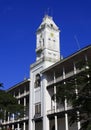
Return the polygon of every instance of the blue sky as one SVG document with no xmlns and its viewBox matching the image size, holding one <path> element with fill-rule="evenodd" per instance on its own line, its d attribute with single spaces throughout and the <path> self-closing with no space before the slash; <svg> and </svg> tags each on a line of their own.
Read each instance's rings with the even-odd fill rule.
<svg viewBox="0 0 91 130">
<path fill-rule="evenodd" d="M 25 76 L 29 77 L 30 64 L 34 62 L 36 57 L 35 53 L 36 39 L 36 31 L 42 20 L 42 19 L 46 13 L 51 16 L 52 16 L 55 22 L 59 27 L 61 31 L 60 39 L 61 53 L 64 57 L 66 57 L 75 52 L 80 48 L 80 49 L 86 46 L 91 44 L 91 0 L 0 0 L 0 61 L 0 82 L 3 82 L 4 86 L 5 90 L 6 89 L 14 85 L 23 80 Z"/>
</svg>

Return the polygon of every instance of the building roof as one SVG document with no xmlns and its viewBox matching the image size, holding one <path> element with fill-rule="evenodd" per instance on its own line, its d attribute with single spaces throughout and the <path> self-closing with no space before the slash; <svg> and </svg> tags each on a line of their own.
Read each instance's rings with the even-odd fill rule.
<svg viewBox="0 0 91 130">
<path fill-rule="evenodd" d="M 13 86 L 6 90 L 8 92 L 24 84 L 30 81 L 30 79 L 26 79 L 22 81 Z"/>
<path fill-rule="evenodd" d="M 47 15 L 45 15 L 42 21 L 42 22 L 37 30 L 38 32 L 40 30 L 46 26 L 50 28 L 50 27 L 54 29 L 55 30 L 59 30 L 58 26 L 54 23 L 53 18 Z"/>
</svg>

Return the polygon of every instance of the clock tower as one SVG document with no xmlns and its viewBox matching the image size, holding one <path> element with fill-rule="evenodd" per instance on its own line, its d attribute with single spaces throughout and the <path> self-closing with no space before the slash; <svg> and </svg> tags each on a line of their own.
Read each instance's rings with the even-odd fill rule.
<svg viewBox="0 0 91 130">
<path fill-rule="evenodd" d="M 60 32 L 57 26 L 54 22 L 52 18 L 47 15 L 43 18 L 43 20 L 38 29 L 37 28 L 36 37 L 36 62 L 31 65 L 30 68 L 31 68 L 30 75 L 31 82 L 30 83 L 30 97 L 29 102 L 30 100 L 29 107 L 29 130 L 37 130 L 39 128 L 41 130 L 49 130 L 49 121 L 46 115 L 48 109 L 46 105 L 47 99 L 48 96 L 49 98 L 49 95 L 46 88 L 46 81 L 45 81 L 41 72 L 42 71 L 53 64 L 60 60 L 60 50 L 59 43 L 60 45 L 59 38 L 59 32 Z"/>
<path fill-rule="evenodd" d="M 57 26 L 54 22 L 52 18 L 53 17 L 51 17 L 47 15 L 43 18 L 43 20 L 38 29 L 37 28 L 36 38 L 37 42 L 36 40 L 36 60 L 38 60 L 42 58 L 45 60 L 43 61 L 49 61 L 53 63 L 58 62 L 56 61 L 60 60 L 60 53 L 59 38 L 59 32 L 60 32 L 58 27 Z"/>
</svg>

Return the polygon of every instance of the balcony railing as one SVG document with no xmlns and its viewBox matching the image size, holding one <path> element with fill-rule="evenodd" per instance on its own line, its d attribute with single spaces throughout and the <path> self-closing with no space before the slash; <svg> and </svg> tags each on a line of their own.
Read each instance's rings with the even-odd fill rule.
<svg viewBox="0 0 91 130">
<path fill-rule="evenodd" d="M 36 118 L 40 118 L 41 117 L 41 113 L 38 113 L 34 115 L 35 120 Z"/>
<path fill-rule="evenodd" d="M 63 76 L 61 76 L 55 79 L 55 83 L 56 83 L 63 80 Z M 70 72 L 66 74 L 66 78 L 68 78 L 72 76 L 73 76 L 73 71 Z M 53 84 L 54 82 L 54 80 L 50 80 L 52 81 L 49 81 L 47 85 L 48 85 L 48 86 Z"/>
<path fill-rule="evenodd" d="M 21 94 L 16 96 L 17 99 L 25 96 L 29 95 L 29 91 L 27 92 L 25 92 Z"/>
<path fill-rule="evenodd" d="M 66 73 L 65 78 L 69 78 L 73 76 L 74 74 L 74 72 L 72 71 L 68 73 Z M 63 80 L 63 76 L 61 76 L 55 79 L 55 83 L 57 83 Z M 49 86 L 53 84 L 54 84 L 54 79 L 51 79 L 51 80 L 47 82 L 47 86 Z M 79 69 L 75 72 L 78 74 L 83 71 L 85 70 L 83 69 L 79 70 Z"/>
<path fill-rule="evenodd" d="M 61 109 L 57 109 L 55 112 L 55 109 L 48 110 L 47 112 L 48 116 L 50 114 L 52 114 L 64 111 L 64 108 L 59 108 Z"/>
<path fill-rule="evenodd" d="M 28 120 L 29 118 L 27 115 L 26 117 L 20 118 L 16 120 L 12 119 L 12 120 L 2 122 L 2 125 L 6 125 L 7 124 L 19 122 L 19 121 Z"/>
<path fill-rule="evenodd" d="M 62 108 L 57 108 L 56 112 L 55 109 L 48 110 L 47 113 L 48 115 L 56 113 L 63 112 L 65 110 L 63 106 Z M 67 109 L 68 110 L 72 109 L 72 106 L 68 106 Z"/>
<path fill-rule="evenodd" d="M 41 52 L 43 50 L 43 46 L 39 46 L 36 50 L 36 52 Z"/>
<path fill-rule="evenodd" d="M 63 79 L 62 75 L 61 77 L 59 77 L 55 79 L 55 83 L 56 83 L 63 80 Z M 54 82 L 54 80 L 52 80 L 47 83 L 48 86 L 53 84 Z"/>
</svg>

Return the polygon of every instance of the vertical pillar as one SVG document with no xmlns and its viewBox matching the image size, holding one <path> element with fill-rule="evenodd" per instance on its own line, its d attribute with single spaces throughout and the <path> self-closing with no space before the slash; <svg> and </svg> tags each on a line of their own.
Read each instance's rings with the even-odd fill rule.
<svg viewBox="0 0 91 130">
<path fill-rule="evenodd" d="M 1 126 L 2 122 L 2 119 L 0 119 L 0 130 L 2 130 L 2 124 Z"/>
<path fill-rule="evenodd" d="M 65 79 L 65 69 L 63 67 L 63 79 Z"/>
<path fill-rule="evenodd" d="M 12 124 L 12 130 L 14 130 L 14 124 Z"/>
<path fill-rule="evenodd" d="M 78 119 L 77 120 L 77 124 L 78 130 L 80 130 L 81 126 L 79 119 L 79 113 L 80 115 L 79 111 L 77 111 L 77 115 Z"/>
<path fill-rule="evenodd" d="M 34 101 L 34 86 L 33 88 L 34 84 L 34 82 L 35 81 L 31 80 L 30 85 L 31 87 L 29 89 L 29 94 L 30 92 L 29 97 L 29 130 L 35 130 L 33 127 L 33 120 L 32 120 L 34 116 L 34 103 L 33 105 Z M 31 79 L 33 79 L 33 75 L 31 75 Z"/>
<path fill-rule="evenodd" d="M 49 99 L 48 96 L 49 96 L 48 91 L 46 88 L 47 87 L 43 87 L 42 90 L 42 107 L 43 121 L 43 130 L 49 130 L 49 118 L 47 116 L 47 110 L 49 110 L 48 106 L 47 108 L 48 100 Z M 46 86 L 47 82 L 46 78 L 45 76 L 43 81 L 44 82 L 42 82 L 44 86 Z"/>
<path fill-rule="evenodd" d="M 15 98 L 15 91 L 13 95 Z"/>
<path fill-rule="evenodd" d="M 4 124 L 6 121 L 6 109 L 4 112 Z"/>
<path fill-rule="evenodd" d="M 57 120 L 57 116 L 55 116 L 55 130 L 58 130 Z"/>
<path fill-rule="evenodd" d="M 35 130 L 35 121 L 32 121 L 32 130 Z"/>
<path fill-rule="evenodd" d="M 18 101 L 18 104 L 20 104 L 20 98 Z"/>
<path fill-rule="evenodd" d="M 44 115 L 43 120 L 43 130 L 50 130 L 49 127 L 49 120 L 46 115 L 45 117 Z"/>
<path fill-rule="evenodd" d="M 68 130 L 68 120 L 67 107 L 67 100 L 65 96 L 64 106 L 65 112 L 65 130 Z M 66 77 L 65 72 L 65 68 L 63 68 L 63 79 L 67 78 Z M 65 82 L 64 83 L 65 85 Z"/>
<path fill-rule="evenodd" d="M 80 114 L 78 110 L 77 112 L 77 116 L 78 120 L 77 118 L 77 124 L 78 130 L 80 130 L 81 126 L 79 119 L 79 114 Z M 75 78 L 75 88 L 76 86 L 75 91 L 77 97 L 78 99 L 78 95 L 77 82 Z M 76 67 L 74 62 L 74 74 L 78 73 L 77 72 Z M 86 57 L 85 56 L 85 58 L 86 58 Z M 87 59 L 86 60 L 87 62 Z"/>
<path fill-rule="evenodd" d="M 26 130 L 26 124 L 27 123 L 23 122 L 23 130 Z"/>
<path fill-rule="evenodd" d="M 26 98 L 24 96 L 24 106 L 26 106 Z"/>
<path fill-rule="evenodd" d="M 85 56 L 85 58 L 86 64 L 88 62 L 88 58 L 86 54 Z"/>
<path fill-rule="evenodd" d="M 24 114 L 25 112 L 24 116 L 25 118 L 26 114 L 26 97 L 24 97 Z"/>
<path fill-rule="evenodd" d="M 9 111 L 8 113 L 8 123 L 9 121 Z"/>
<path fill-rule="evenodd" d="M 20 124 L 18 122 L 17 127 L 17 129 L 20 129 Z"/>
<path fill-rule="evenodd" d="M 14 123 L 14 114 L 12 114 L 12 119 Z"/>
<path fill-rule="evenodd" d="M 74 74 L 76 74 L 76 67 L 74 62 Z"/>
<path fill-rule="evenodd" d="M 85 55 L 85 59 L 86 65 L 86 69 L 89 69 L 89 63 L 87 55 Z"/>
<path fill-rule="evenodd" d="M 24 119 L 26 115 L 27 117 L 27 113 L 26 102 L 26 97 L 24 97 Z M 26 93 L 26 87 L 24 87 L 24 96 Z"/>
<path fill-rule="evenodd" d="M 57 107 L 56 94 L 56 85 L 54 85 L 54 97 L 55 109 L 55 114 L 57 112 Z M 55 130 L 57 130 L 57 126 L 58 128 L 57 123 L 57 116 L 55 115 Z M 55 71 L 54 73 L 54 84 L 56 79 L 55 76 Z"/>
<path fill-rule="evenodd" d="M 67 99 L 65 97 L 65 130 L 68 130 L 68 120 L 67 107 Z"/>
</svg>

